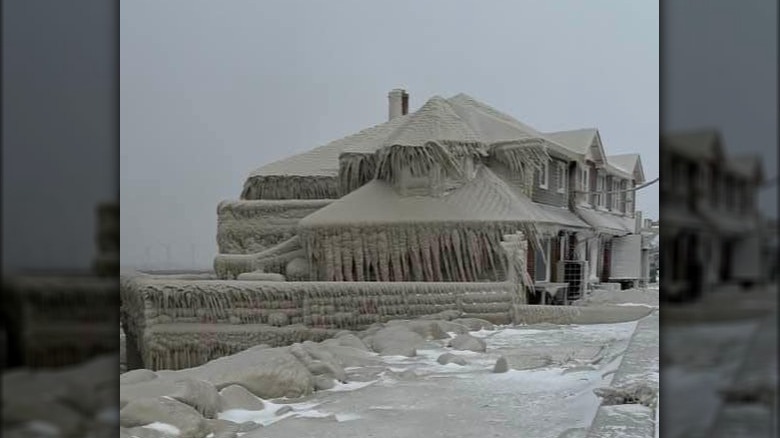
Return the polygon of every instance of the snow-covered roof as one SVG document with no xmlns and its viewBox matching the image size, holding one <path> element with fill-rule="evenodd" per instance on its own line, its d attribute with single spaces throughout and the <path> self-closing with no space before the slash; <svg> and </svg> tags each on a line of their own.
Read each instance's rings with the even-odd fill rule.
<svg viewBox="0 0 780 438">
<path fill-rule="evenodd" d="M 593 143 L 594 139 L 598 132 L 596 128 L 586 128 L 581 129 L 553 132 L 548 132 L 545 135 L 575 152 L 579 154 L 585 155 Z"/>
<path fill-rule="evenodd" d="M 448 99 L 437 96 L 432 97 L 418 110 L 329 143 L 306 152 L 282 159 L 263 166 L 253 171 L 249 177 L 268 176 L 337 176 L 339 167 L 338 157 L 343 153 L 372 154 L 382 147 L 390 145 L 420 146 L 429 141 L 441 141 L 488 144 L 518 140 L 535 139 L 543 140 L 547 146 L 562 154 L 573 153 L 571 149 L 525 124 L 471 97 L 461 93 Z"/>
<path fill-rule="evenodd" d="M 542 208 L 527 197 L 513 190 L 502 180 L 484 165 L 479 165 L 475 177 L 463 185 L 442 196 L 404 196 L 388 183 L 381 180 L 374 180 L 327 206 L 302 219 L 298 225 L 303 228 L 316 227 L 412 223 L 421 225 L 432 222 L 465 223 L 481 223 L 488 224 L 497 222 L 550 224 L 588 227 L 585 223 L 560 212 L 555 212 Z M 563 219 L 568 223 L 562 224 Z"/>
<path fill-rule="evenodd" d="M 404 123 L 399 126 L 382 142 L 380 146 L 423 146 L 431 141 L 446 143 L 452 143 L 473 144 L 482 142 L 482 140 L 467 122 L 460 117 L 446 100 L 439 96 L 433 96 L 418 110 L 410 114 Z"/>
<path fill-rule="evenodd" d="M 405 115 L 366 129 L 334 141 L 306 152 L 288 157 L 263 166 L 255 170 L 250 174 L 250 178 L 256 176 L 337 176 L 339 168 L 338 158 L 341 153 L 347 149 L 352 150 L 374 152 L 377 148 L 387 137 L 391 133 L 408 119 L 409 115 Z"/>
<path fill-rule="evenodd" d="M 618 155 L 611 155 L 607 157 L 607 163 L 620 171 L 636 179 L 639 184 L 643 183 L 645 179 L 641 159 L 639 154 L 620 154 Z"/>
<path fill-rule="evenodd" d="M 603 145 L 601 142 L 600 135 L 596 128 L 584 128 L 572 130 L 544 133 L 544 135 L 575 153 L 599 163 L 604 161 L 606 156 Z"/>
<path fill-rule="evenodd" d="M 720 135 L 717 130 L 711 129 L 702 129 L 704 130 L 688 131 L 664 135 L 661 139 L 661 145 L 662 149 L 670 150 L 694 160 L 702 160 L 713 161 L 723 157 L 723 153 Z"/>
<path fill-rule="evenodd" d="M 616 215 L 608 212 L 603 212 L 588 208 L 577 208 L 576 211 L 583 220 L 594 228 L 602 232 L 619 235 L 634 233 L 636 225 L 634 218 Z"/>
<path fill-rule="evenodd" d="M 727 168 L 732 172 L 746 179 L 761 180 L 762 176 L 762 169 L 760 156 L 743 154 L 729 157 L 726 161 Z"/>
</svg>

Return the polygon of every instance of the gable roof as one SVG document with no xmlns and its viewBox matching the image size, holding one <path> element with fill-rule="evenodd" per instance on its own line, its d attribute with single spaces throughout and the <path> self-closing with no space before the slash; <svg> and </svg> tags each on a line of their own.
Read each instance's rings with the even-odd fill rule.
<svg viewBox="0 0 780 438">
<path fill-rule="evenodd" d="M 431 141 L 446 143 L 475 144 L 483 141 L 466 121 L 460 117 L 446 100 L 438 96 L 433 96 L 418 110 L 410 114 L 406 121 L 392 131 L 384 141 L 379 144 L 383 147 L 402 146 L 423 146 Z"/>
<path fill-rule="evenodd" d="M 585 155 L 591 146 L 597 133 L 596 128 L 586 128 L 581 129 L 553 132 L 546 133 L 547 136 L 555 140 L 579 154 Z"/>
<path fill-rule="evenodd" d="M 323 146 L 267 164 L 255 170 L 250 174 L 250 178 L 256 176 L 287 176 L 291 175 L 302 176 L 337 176 L 339 168 L 338 156 L 346 149 L 375 151 L 378 143 L 382 141 L 394 130 L 408 119 L 409 115 L 404 115 L 378 125 L 373 126 L 353 134 L 331 142 Z"/>
<path fill-rule="evenodd" d="M 560 133 L 543 133 L 492 107 L 465 94 L 461 93 L 447 99 L 437 96 L 432 97 L 417 111 L 374 126 L 308 151 L 267 164 L 251 172 L 248 178 L 270 176 L 314 176 L 337 177 L 339 169 L 339 158 L 340 154 L 371 154 L 388 145 L 421 146 L 427 141 L 470 142 L 488 144 L 521 140 L 540 140 L 549 148 L 565 156 L 582 155 L 581 148 L 562 143 L 568 131 Z M 590 130 L 596 132 L 596 138 L 599 143 L 597 130 Z"/>
<path fill-rule="evenodd" d="M 619 170 L 631 176 L 640 184 L 645 181 L 645 177 L 640 155 L 631 153 L 633 154 L 624 154 L 612 155 L 607 157 L 607 162 Z"/>
<path fill-rule="evenodd" d="M 712 161 L 723 158 L 723 150 L 721 138 L 719 132 L 714 129 L 700 129 L 702 130 L 685 131 L 677 133 L 663 135 L 661 138 L 661 149 L 665 149 L 669 151 L 673 151 L 688 158 L 696 160 L 703 159 L 703 160 Z"/>
<path fill-rule="evenodd" d="M 596 128 L 584 128 L 572 130 L 552 132 L 544 134 L 548 137 L 554 140 L 576 153 L 584 157 L 592 159 L 597 162 L 601 163 L 606 160 L 606 156 L 599 132 Z"/>
<path fill-rule="evenodd" d="M 500 178 L 484 165 L 479 165 L 474 179 L 442 196 L 403 196 L 388 183 L 381 180 L 374 180 L 336 201 L 302 219 L 298 225 L 303 228 L 310 228 L 334 226 L 363 226 L 387 224 L 466 223 L 523 223 L 560 224 L 560 217 L 541 208 L 527 197 L 513 190 Z M 584 222 L 579 221 L 569 225 L 587 227 Z"/>
</svg>

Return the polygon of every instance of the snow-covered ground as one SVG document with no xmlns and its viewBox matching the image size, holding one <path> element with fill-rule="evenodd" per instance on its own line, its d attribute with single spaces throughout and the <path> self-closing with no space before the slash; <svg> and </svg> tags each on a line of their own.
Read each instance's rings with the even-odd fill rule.
<svg viewBox="0 0 780 438">
<path fill-rule="evenodd" d="M 682 409 L 665 409 L 664 414 L 664 436 L 670 438 L 697 436 L 705 437 L 708 426 L 713 422 L 720 404 L 719 390 L 729 385 L 742 361 L 750 338 L 758 323 L 750 321 L 701 324 L 662 328 L 663 336 L 663 387 L 662 400 L 668 400 L 665 406 L 680 406 Z"/>
<path fill-rule="evenodd" d="M 638 321 L 615 323 L 574 325 L 542 324 L 494 327 L 490 330 L 471 331 L 471 335 L 485 341 L 485 352 L 456 350 L 448 346 L 450 339 L 430 340 L 417 349 L 414 357 L 380 355 L 367 352 L 373 359 L 371 365 L 346 368 L 347 382 L 302 398 L 255 400 L 263 410 L 224 409 L 216 417 L 237 430 L 225 436 L 264 437 L 393 437 L 404 436 L 576 438 L 586 436 L 602 402 L 593 389 L 610 386 L 615 376 L 625 373 L 621 364 L 632 336 L 637 332 Z M 602 309 L 608 313 L 620 309 L 609 305 L 658 307 L 658 289 L 652 288 L 648 290 L 596 291 L 575 305 Z M 146 425 L 125 431 L 144 437 L 183 436 L 175 426 L 157 420 Z M 657 314 L 655 328 L 650 331 L 656 346 L 655 351 L 639 353 L 653 369 L 637 378 L 658 389 Z M 443 353 L 452 353 L 465 360 L 465 365 L 450 364 L 442 365 L 437 360 Z M 500 357 L 506 358 L 510 369 L 504 373 L 494 373 L 493 368 Z M 655 412 L 644 406 L 634 405 L 643 412 L 650 412 L 651 431 Z M 632 409 L 632 404 L 605 407 L 620 410 Z M 610 426 L 623 427 L 618 420 L 608 420 Z M 157 372 L 161 378 L 172 372 Z M 216 432 L 210 437 L 224 436 Z"/>
<path fill-rule="evenodd" d="M 487 342 L 487 352 L 456 351 L 469 363 L 464 366 L 453 364 L 441 365 L 435 360 L 444 352 L 454 352 L 444 346 L 445 341 L 432 341 L 414 357 L 389 356 L 382 359 L 387 368 L 375 378 L 364 383 L 352 383 L 317 393 L 302 403 L 292 404 L 294 410 L 282 416 L 270 415 L 279 405 L 266 402 L 266 409 L 253 413 L 245 411 L 222 413 L 222 418 L 238 421 L 257 421 L 267 426 L 255 432 L 246 433 L 246 437 L 313 437 L 326 436 L 353 437 L 443 436 L 452 437 L 558 437 L 567 432 L 571 437 L 577 428 L 583 437 L 600 403 L 592 389 L 608 385 L 637 323 L 627 323 L 580 326 L 507 327 L 471 333 Z M 493 365 L 503 355 L 514 369 L 506 373 L 492 373 Z M 360 376 L 365 370 L 349 369 L 347 374 Z"/>
<path fill-rule="evenodd" d="M 748 291 L 726 288 L 706 295 L 702 301 L 694 304 L 665 309 L 665 315 L 671 317 L 661 328 L 663 340 L 661 352 L 664 390 L 661 396 L 664 402 L 663 436 L 671 438 L 686 437 L 713 437 L 713 427 L 720 421 L 718 416 L 727 414 L 720 391 L 733 388 L 740 378 L 740 373 L 750 379 L 750 369 L 745 369 L 746 364 L 759 364 L 776 362 L 776 329 L 764 330 L 763 335 L 774 336 L 773 348 L 766 348 L 762 351 L 750 349 L 761 325 L 776 307 L 776 294 L 771 288 Z M 760 409 L 759 404 L 747 404 L 746 409 Z M 727 434 L 723 436 L 755 436 L 750 434 Z M 772 375 L 775 371 L 769 371 L 766 375 Z M 759 380 L 767 377 L 758 375 Z"/>
</svg>

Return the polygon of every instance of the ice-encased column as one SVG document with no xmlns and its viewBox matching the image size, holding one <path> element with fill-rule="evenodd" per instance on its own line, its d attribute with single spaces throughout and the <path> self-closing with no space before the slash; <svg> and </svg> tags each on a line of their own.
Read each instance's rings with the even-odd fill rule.
<svg viewBox="0 0 780 438">
<path fill-rule="evenodd" d="M 590 271 L 589 276 L 589 281 L 598 282 L 598 269 L 599 247 L 602 241 L 598 238 L 592 238 L 588 243 L 589 251 L 590 255 L 588 259 Z"/>
<path fill-rule="evenodd" d="M 526 299 L 525 288 L 532 287 L 533 283 L 527 271 L 527 264 L 528 242 L 521 231 L 516 233 L 503 236 L 503 240 L 500 244 L 506 254 L 507 262 L 507 270 L 506 281 L 513 284 L 518 285 L 517 290 L 518 304 L 526 304 Z"/>
</svg>

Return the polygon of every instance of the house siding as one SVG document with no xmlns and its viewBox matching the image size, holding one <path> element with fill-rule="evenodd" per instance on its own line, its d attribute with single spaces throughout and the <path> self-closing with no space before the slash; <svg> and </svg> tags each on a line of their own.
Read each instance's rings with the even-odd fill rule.
<svg viewBox="0 0 780 438">
<path fill-rule="evenodd" d="M 567 185 L 563 193 L 558 192 L 558 180 L 560 177 L 558 174 L 558 163 L 563 163 L 566 168 L 568 168 L 567 162 L 556 158 L 552 158 L 548 166 L 549 176 L 549 181 L 547 189 L 540 187 L 538 181 L 538 174 L 535 174 L 534 183 L 534 188 L 532 198 L 534 202 L 561 207 L 568 207 L 567 199 L 569 186 Z"/>
</svg>

